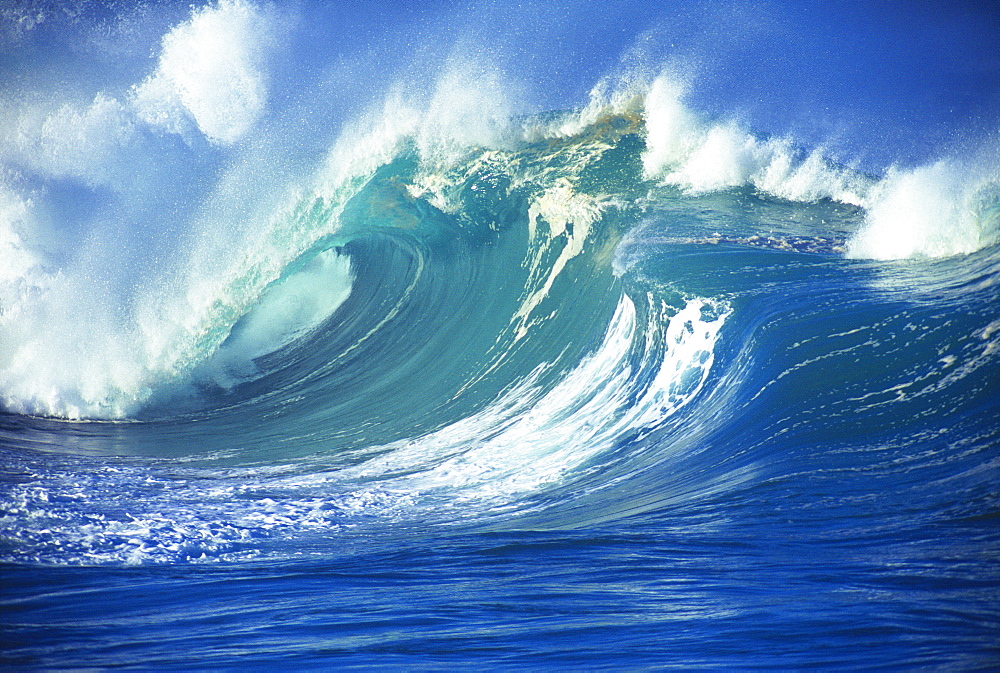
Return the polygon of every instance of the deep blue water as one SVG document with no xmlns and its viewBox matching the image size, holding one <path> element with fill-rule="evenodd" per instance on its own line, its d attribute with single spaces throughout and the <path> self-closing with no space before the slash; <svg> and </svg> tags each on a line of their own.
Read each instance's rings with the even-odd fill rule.
<svg viewBox="0 0 1000 673">
<path fill-rule="evenodd" d="M 0 660 L 6 668 L 246 669 L 251 668 L 782 668 L 989 670 L 1000 661 L 1000 413 L 1000 15 L 991 4 L 614 3 L 338 5 L 228 1 L 190 6 L 19 3 L 4 13 L 0 59 Z"/>
</svg>

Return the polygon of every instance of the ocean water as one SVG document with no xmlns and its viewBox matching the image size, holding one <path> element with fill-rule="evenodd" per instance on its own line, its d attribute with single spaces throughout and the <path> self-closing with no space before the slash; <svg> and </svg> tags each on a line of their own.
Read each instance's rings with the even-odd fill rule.
<svg viewBox="0 0 1000 673">
<path fill-rule="evenodd" d="M 991 3 L 521 3 L 262 3 L 52 3 L 21 0 L 0 14 L 0 663 L 11 669 L 639 668 L 989 670 L 1000 664 L 1000 14 Z"/>
</svg>

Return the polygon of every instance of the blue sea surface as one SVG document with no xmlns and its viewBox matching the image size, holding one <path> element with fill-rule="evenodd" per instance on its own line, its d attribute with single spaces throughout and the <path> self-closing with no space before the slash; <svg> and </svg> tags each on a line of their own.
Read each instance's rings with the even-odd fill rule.
<svg viewBox="0 0 1000 673">
<path fill-rule="evenodd" d="M 606 2 L 492 3 L 147 2 L 121 5 L 20 1 L 0 14 L 0 663 L 6 669 L 572 669 L 991 670 L 1000 664 L 1000 15 L 991 3 Z"/>
</svg>

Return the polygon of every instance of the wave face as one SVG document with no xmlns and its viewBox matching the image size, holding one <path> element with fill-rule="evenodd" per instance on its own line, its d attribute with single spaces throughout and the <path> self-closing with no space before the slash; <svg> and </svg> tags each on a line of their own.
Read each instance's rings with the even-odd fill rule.
<svg viewBox="0 0 1000 673">
<path fill-rule="evenodd" d="M 182 8 L 156 2 L 113 11 L 84 1 L 72 11 L 39 1 L 4 10 L 0 204 L 0 560 L 5 577 L 3 662 L 24 667 L 113 665 L 234 667 L 252 665 L 549 666 L 848 667 L 863 665 L 978 669 L 996 657 L 1000 414 L 1000 107 L 994 13 L 929 5 L 928 25 L 887 4 L 875 17 L 832 4 L 813 17 L 792 6 L 576 4 L 556 10 L 546 5 L 374 9 L 223 1 Z M 616 28 L 590 27 L 597 12 L 616 18 Z M 887 89 L 881 71 L 911 72 Z M 923 45 L 919 61 L 901 45 Z"/>
</svg>

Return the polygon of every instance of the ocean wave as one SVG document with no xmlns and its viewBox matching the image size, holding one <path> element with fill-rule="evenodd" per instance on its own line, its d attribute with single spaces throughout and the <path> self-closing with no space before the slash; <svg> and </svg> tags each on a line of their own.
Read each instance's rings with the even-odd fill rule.
<svg viewBox="0 0 1000 673">
<path fill-rule="evenodd" d="M 528 269 L 513 321 L 517 341 L 558 308 L 548 298 L 556 282 L 572 282 L 566 266 L 609 260 L 618 236 L 678 191 L 690 202 L 747 188 L 764 198 L 796 204 L 840 203 L 861 209 L 861 224 L 842 221 L 835 232 L 819 227 L 792 232 L 797 240 L 846 238 L 845 242 L 810 246 L 862 258 L 940 257 L 974 252 L 997 242 L 997 178 L 995 162 L 945 160 L 915 169 L 891 168 L 881 178 L 833 161 L 821 147 L 805 150 L 791 137 L 765 137 L 752 132 L 734 118 L 712 119 L 687 104 L 697 80 L 668 69 L 648 78 L 639 71 L 601 80 L 581 109 L 550 115 L 520 115 L 515 84 L 496 67 L 463 56 L 448 58 L 428 90 L 400 82 L 343 127 L 321 159 L 290 182 L 269 174 L 258 192 L 254 149 L 235 154 L 225 171 L 204 174 L 214 181 L 177 220 L 185 242 L 160 260 L 134 253 L 142 272 L 114 266 L 115 226 L 94 225 L 97 243 L 69 253 L 70 263 L 61 263 L 45 230 L 65 224 L 48 222 L 40 205 L 55 197 L 58 180 L 76 180 L 92 191 L 110 190 L 109 203 L 137 203 L 159 189 L 145 171 L 132 189 L 124 183 L 138 156 L 149 162 L 176 151 L 163 144 L 164 135 L 181 134 L 188 156 L 217 153 L 252 134 L 267 114 L 269 66 L 288 21 L 275 11 L 235 0 L 195 10 L 162 37 L 154 71 L 121 94 L 100 91 L 89 104 L 64 103 L 52 113 L 26 106 L 18 112 L 18 134 L 6 136 L 2 243 L 10 261 L 2 281 L 2 384 L 4 407 L 12 412 L 68 418 L 130 418 L 168 389 L 215 384 L 227 389 L 261 373 L 254 362 L 312 333 L 344 303 L 350 275 L 333 248 L 389 228 L 409 237 L 415 227 L 440 228 L 434 236 L 493 235 L 502 228 L 521 229 L 528 240 L 516 263 Z M 705 232 L 686 241 L 745 242 L 773 239 L 766 232 Z M 360 201 L 383 204 L 365 220 L 346 213 Z M 39 186 L 30 192 L 22 184 L 28 178 Z M 296 270 L 305 261 L 321 271 Z M 209 145 L 198 146 L 194 127 Z"/>
</svg>

